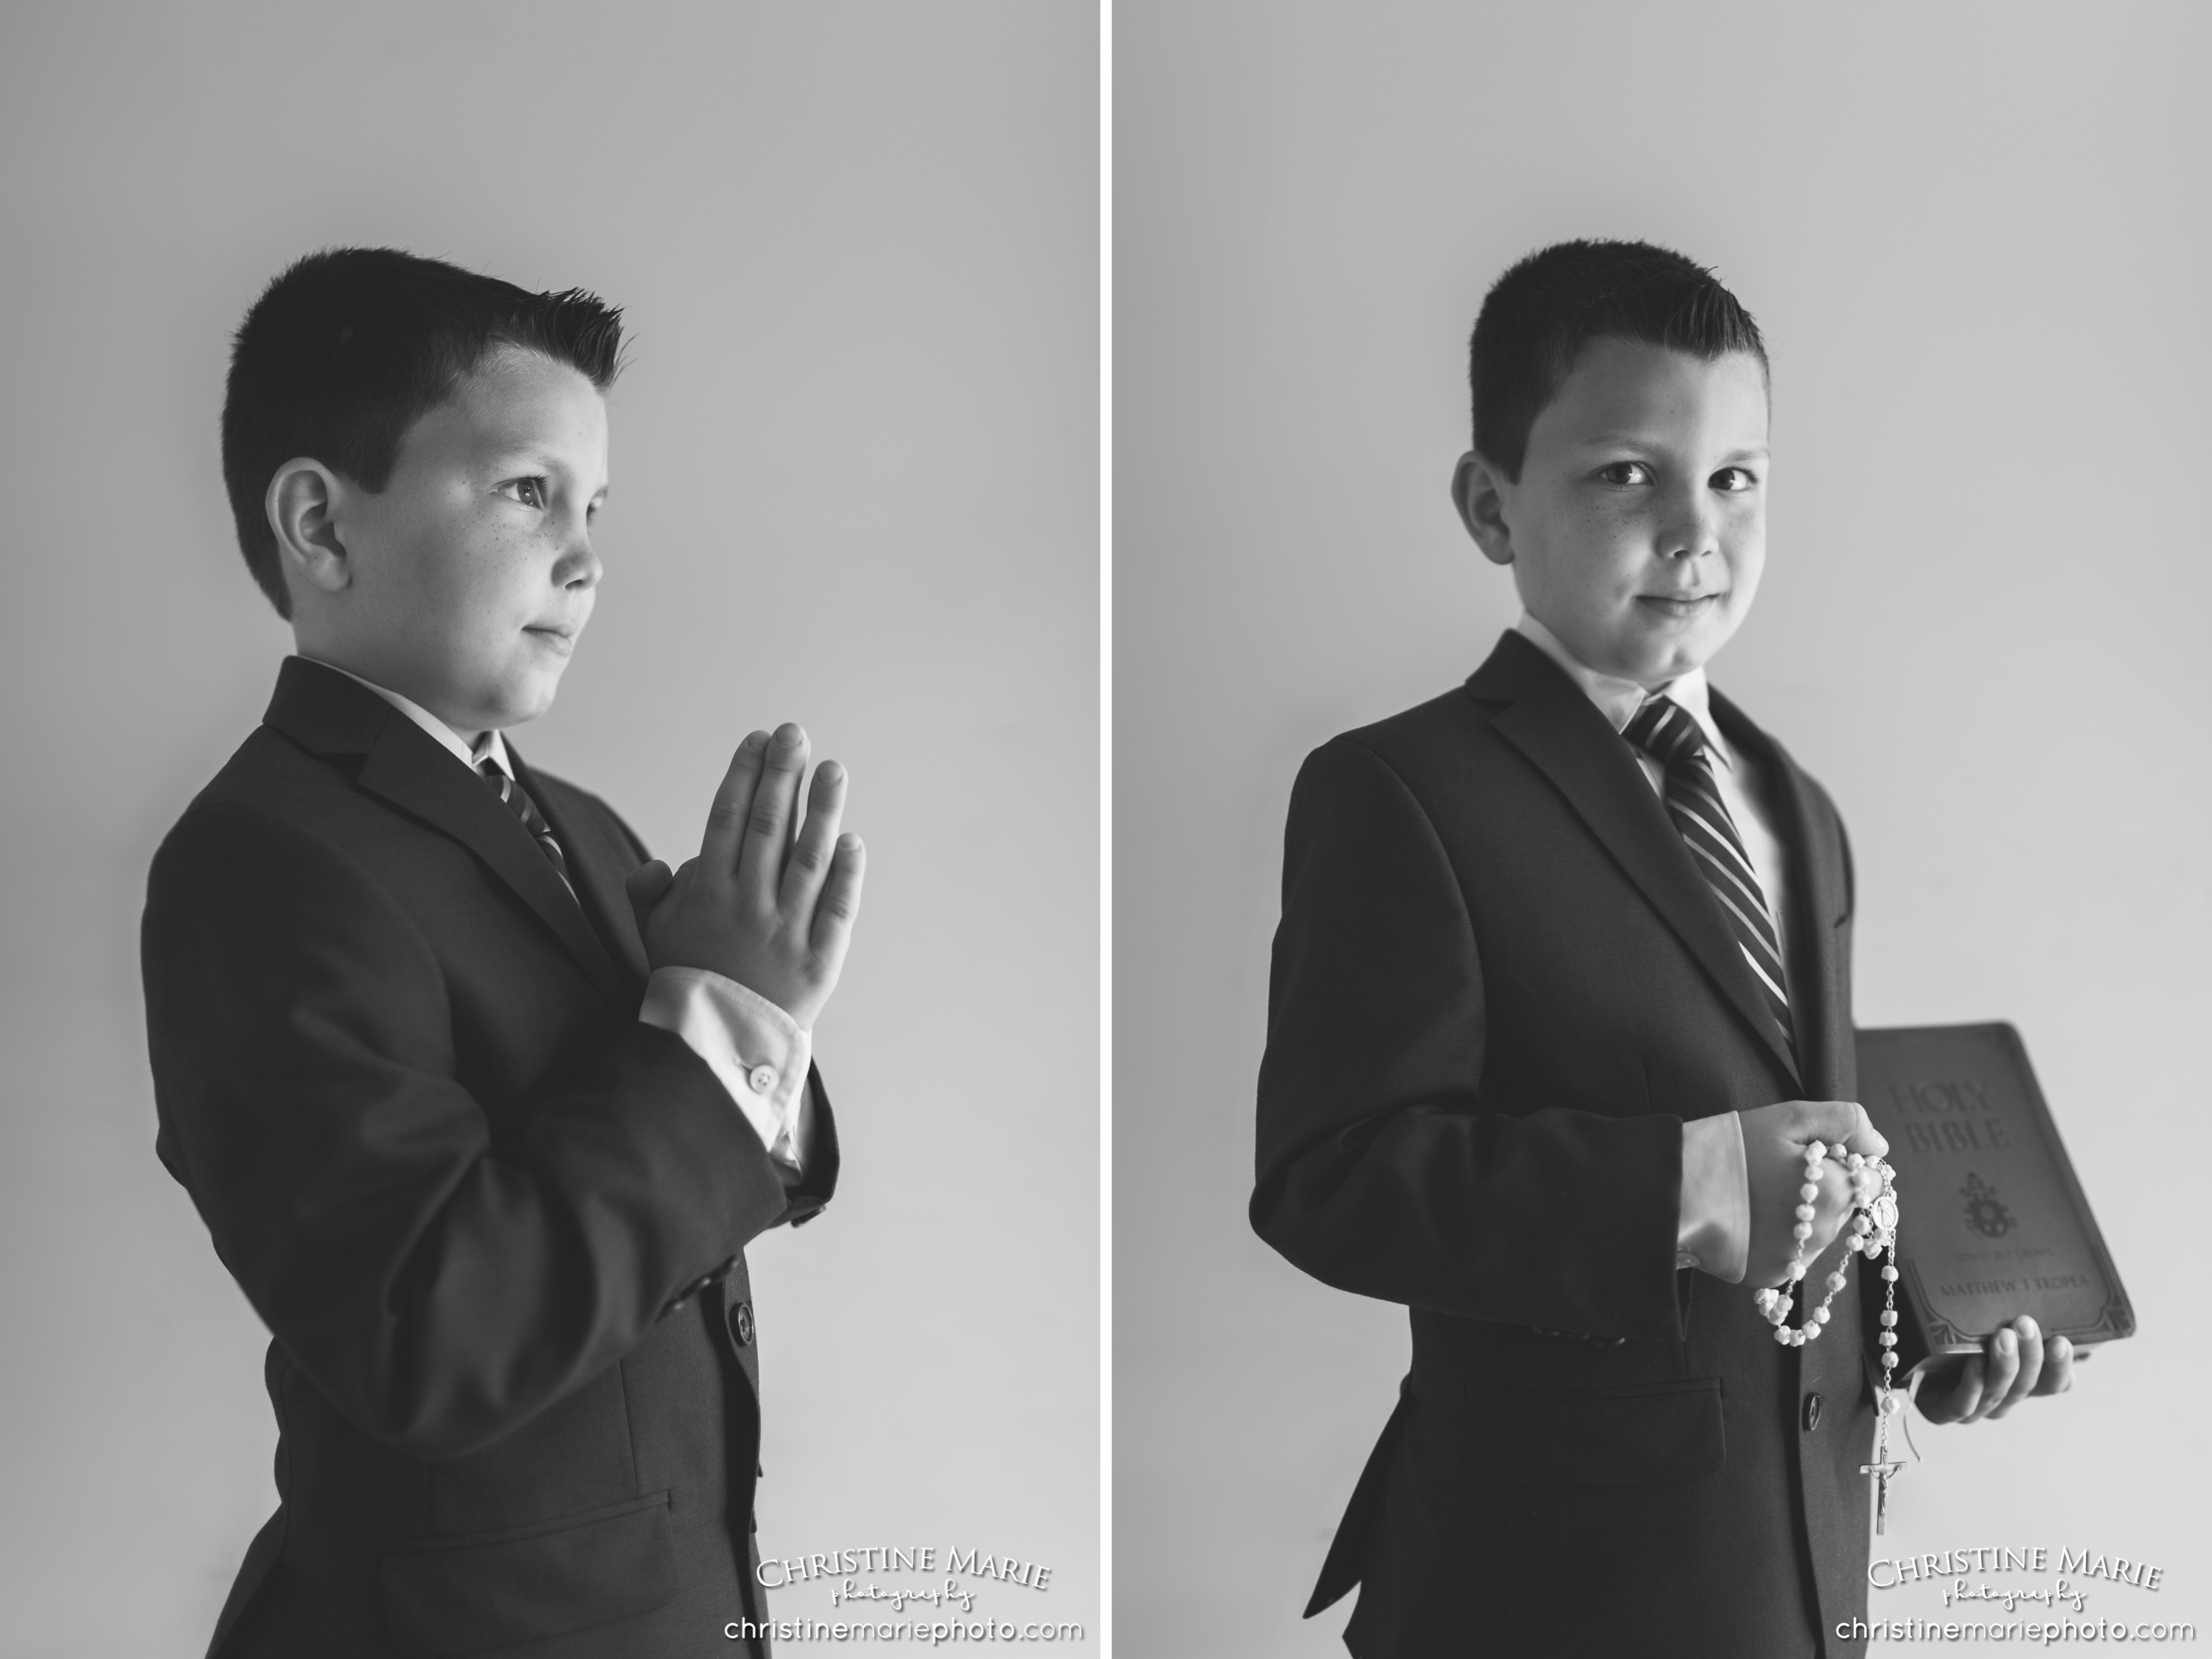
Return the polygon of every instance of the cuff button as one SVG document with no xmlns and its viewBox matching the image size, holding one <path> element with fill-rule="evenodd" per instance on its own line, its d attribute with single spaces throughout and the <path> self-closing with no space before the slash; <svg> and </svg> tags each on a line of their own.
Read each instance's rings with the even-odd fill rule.
<svg viewBox="0 0 2212 1659">
<path fill-rule="evenodd" d="M 775 1067 L 766 1064 L 754 1066 L 748 1075 L 749 1085 L 754 1092 L 765 1095 L 773 1091 L 779 1079 L 779 1074 Z"/>
<path fill-rule="evenodd" d="M 754 1321 L 753 1312 L 749 1301 L 740 1299 L 732 1306 L 728 1314 L 728 1321 L 732 1337 L 738 1346 L 750 1346 L 753 1341 Z"/>
</svg>

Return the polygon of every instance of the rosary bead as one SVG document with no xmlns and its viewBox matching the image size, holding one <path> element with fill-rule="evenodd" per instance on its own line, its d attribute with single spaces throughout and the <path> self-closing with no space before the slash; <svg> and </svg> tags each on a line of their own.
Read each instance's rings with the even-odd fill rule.
<svg viewBox="0 0 2212 1659">
<path fill-rule="evenodd" d="M 1873 1224 L 1870 1218 L 1863 1213 L 1853 1218 L 1851 1226 L 1854 1232 L 1863 1236 L 1871 1231 Z"/>
<path fill-rule="evenodd" d="M 1827 1306 L 1824 1305 L 1813 1310 L 1812 1318 L 1819 1324 L 1826 1324 L 1831 1319 L 1831 1310 Z"/>
<path fill-rule="evenodd" d="M 1897 1268 L 1893 1266 L 1885 1266 L 1881 1270 L 1881 1276 L 1884 1280 L 1893 1283 L 1899 1279 L 1899 1273 Z"/>
<path fill-rule="evenodd" d="M 1790 1265 L 1789 1276 L 1793 1282 L 1802 1280 L 1805 1274 L 1806 1269 L 1805 1264 L 1801 1261 L 1793 1261 Z"/>
<path fill-rule="evenodd" d="M 1897 1363 L 1897 1354 L 1893 1352 L 1885 1352 L 1881 1357 L 1882 1364 L 1886 1371 L 1894 1367 Z"/>
<path fill-rule="evenodd" d="M 1821 1333 L 1822 1326 L 1817 1322 L 1800 1328 L 1802 1339 L 1808 1341 L 1818 1338 Z"/>
<path fill-rule="evenodd" d="M 1809 1222 L 1799 1221 L 1793 1226 L 1792 1236 L 1794 1239 L 1802 1242 L 1808 1239 L 1812 1231 Z"/>
<path fill-rule="evenodd" d="M 1826 1158 L 1828 1152 L 1826 1146 L 1819 1140 L 1808 1143 L 1805 1150 L 1808 1164 L 1815 1164 Z"/>
<path fill-rule="evenodd" d="M 1848 1283 L 1847 1274 L 1839 1270 L 1830 1273 L 1827 1278 L 1827 1285 L 1832 1291 L 1840 1291 Z"/>
<path fill-rule="evenodd" d="M 1796 1206 L 1795 1213 L 1797 1219 L 1808 1222 L 1813 1219 L 1816 1212 L 1814 1205 L 1806 1201 Z"/>
<path fill-rule="evenodd" d="M 1884 1330 L 1877 1336 L 1877 1341 L 1880 1346 L 1885 1348 L 1894 1346 L 1898 1339 L 1892 1331 Z"/>
<path fill-rule="evenodd" d="M 1817 1182 L 1807 1182 L 1801 1186 L 1799 1195 L 1801 1200 L 1809 1201 L 1818 1198 L 1820 1190 Z"/>
<path fill-rule="evenodd" d="M 1851 1152 L 1847 1160 L 1847 1167 L 1853 1171 L 1858 1171 L 1866 1166 L 1868 1161 L 1862 1153 Z"/>
<path fill-rule="evenodd" d="M 1898 1323 L 1898 1316 L 1893 1310 L 1887 1310 L 1880 1315 L 1880 1323 L 1886 1328 L 1893 1328 Z"/>
</svg>

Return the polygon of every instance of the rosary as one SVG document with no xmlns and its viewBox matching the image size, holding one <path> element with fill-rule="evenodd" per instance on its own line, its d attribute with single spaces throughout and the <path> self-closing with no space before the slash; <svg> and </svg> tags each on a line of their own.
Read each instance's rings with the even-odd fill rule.
<svg viewBox="0 0 2212 1659">
<path fill-rule="evenodd" d="M 1786 1287 L 1768 1287 L 1755 1292 L 1754 1303 L 1773 1327 L 1777 1341 L 1796 1346 L 1817 1338 L 1830 1318 L 1830 1304 L 1849 1281 L 1841 1267 L 1826 1275 L 1826 1295 L 1801 1328 L 1786 1323 L 1794 1304 L 1791 1289 L 1806 1276 L 1805 1248 L 1811 1233 L 1823 1162 L 1832 1157 L 1844 1164 L 1851 1180 L 1854 1204 L 1845 1242 L 1850 1251 L 1863 1253 L 1870 1262 L 1885 1249 L 1889 1260 L 1880 1270 L 1886 1286 L 1885 1307 L 1880 1316 L 1882 1373 L 1878 1390 L 1877 1433 L 1873 1462 L 1859 1468 L 1875 1482 L 1875 1532 L 1885 1534 L 1888 1482 L 1906 1466 L 1887 1456 L 1887 1436 L 1889 1419 L 1902 1409 L 1903 1401 L 1893 1386 L 1896 1354 L 1896 1238 L 1899 1215 L 1893 1170 L 1885 1162 L 1814 1140 L 1805 1147 L 1805 1180 L 1800 1189 L 1793 1234 L 1796 1243 Z"/>
</svg>

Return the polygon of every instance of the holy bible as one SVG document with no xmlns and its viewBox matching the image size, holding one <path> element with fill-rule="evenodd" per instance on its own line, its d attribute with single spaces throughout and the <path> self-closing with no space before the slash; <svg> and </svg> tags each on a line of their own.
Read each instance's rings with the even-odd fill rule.
<svg viewBox="0 0 2212 1659">
<path fill-rule="evenodd" d="M 1978 1352 L 1986 1335 L 2024 1313 L 2033 1317 L 2047 1338 L 2063 1334 L 2079 1348 L 2130 1335 L 2136 1327 L 2132 1310 L 2014 1027 L 2001 1024 L 1858 1030 L 1856 1042 L 1860 1102 L 1887 1141 L 1897 1186 L 1900 1377 L 1929 1357 Z"/>
</svg>

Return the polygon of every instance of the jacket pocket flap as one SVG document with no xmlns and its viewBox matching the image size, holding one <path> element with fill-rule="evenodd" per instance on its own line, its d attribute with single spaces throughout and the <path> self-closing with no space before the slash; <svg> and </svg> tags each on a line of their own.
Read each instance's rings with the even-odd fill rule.
<svg viewBox="0 0 2212 1659">
<path fill-rule="evenodd" d="M 380 1563 L 383 1601 L 390 1636 L 405 1652 L 450 1656 L 494 1645 L 549 1638 L 635 1615 L 671 1601 L 678 1589 L 666 1492 L 532 1528 L 410 1544 L 386 1555 Z"/>
<path fill-rule="evenodd" d="M 1718 1471 L 1726 1458 L 1720 1379 L 1714 1377 L 1601 1389 L 1530 1392 L 1470 1387 L 1467 1395 L 1467 1442 L 1480 1480 L 1500 1484 L 1590 1486 L 1677 1483 Z"/>
</svg>

